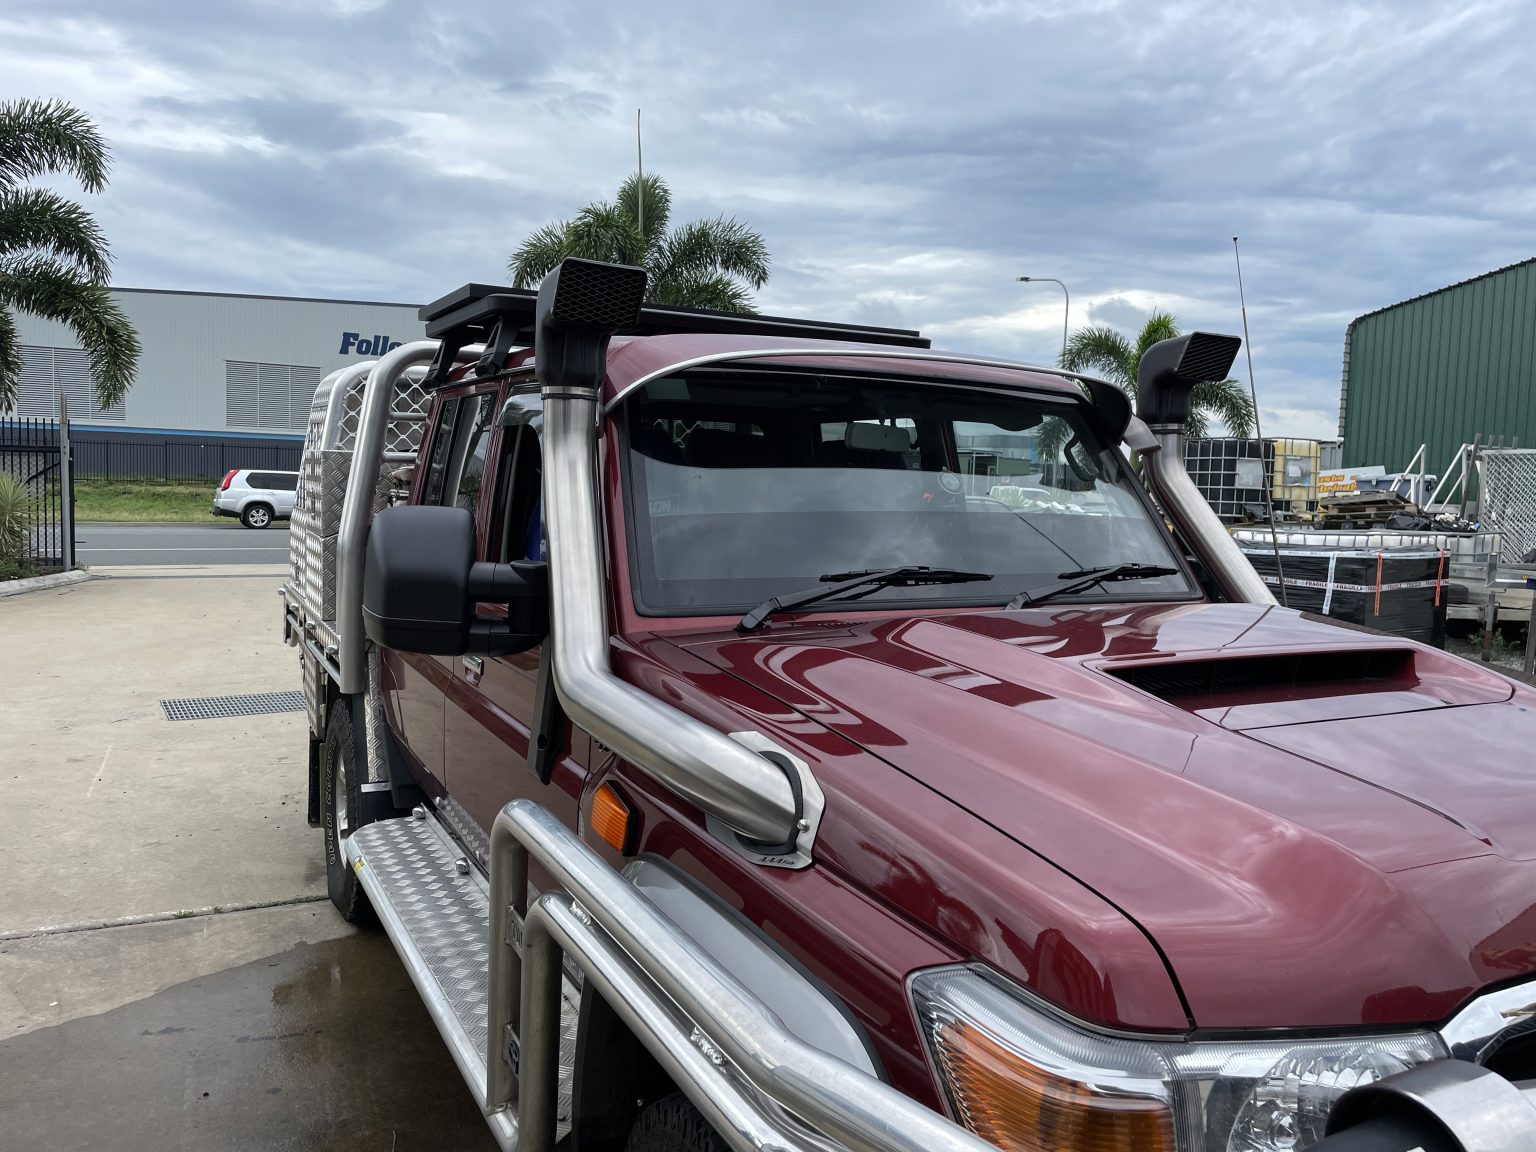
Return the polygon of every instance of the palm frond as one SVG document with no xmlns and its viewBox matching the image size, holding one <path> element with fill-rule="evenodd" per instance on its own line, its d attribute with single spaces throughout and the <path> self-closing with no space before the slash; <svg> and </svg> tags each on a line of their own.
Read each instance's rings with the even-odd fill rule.
<svg viewBox="0 0 1536 1152">
<path fill-rule="evenodd" d="M 84 279 L 68 267 L 53 259 L 29 257 L 0 265 L 0 308 L 6 306 L 68 325 L 74 331 L 88 357 L 100 407 L 109 408 L 120 402 L 133 381 L 140 350 L 137 334 L 105 285 Z"/>
<path fill-rule="evenodd" d="M 1142 357 L 1153 344 L 1181 335 L 1176 320 L 1169 312 L 1157 311 L 1149 318 L 1138 333 L 1134 344 L 1119 332 L 1106 326 L 1091 326 L 1072 332 L 1060 365 L 1070 371 L 1101 376 L 1119 386 L 1135 399 L 1138 368 Z M 1190 438 L 1206 437 L 1212 419 L 1219 420 L 1234 438 L 1248 438 L 1253 434 L 1256 421 L 1250 396 L 1236 380 L 1202 382 L 1193 389 L 1186 433 Z"/>
<path fill-rule="evenodd" d="M 643 233 L 645 245 L 648 251 L 657 245 L 666 232 L 670 217 L 672 195 L 666 182 L 658 175 L 648 174 L 643 177 L 644 228 Z M 640 215 L 642 177 L 636 173 L 628 176 L 619 189 L 616 202 L 619 208 L 638 224 Z"/>
<path fill-rule="evenodd" d="M 641 264 L 645 256 L 645 244 L 634 219 L 619 206 L 601 201 L 584 207 L 566 228 L 566 255 L 587 259 L 626 264 Z"/>
<path fill-rule="evenodd" d="M 1163 340 L 1175 338 L 1180 335 L 1176 320 L 1170 313 L 1158 311 L 1154 313 L 1146 322 L 1138 335 L 1131 366 L 1131 379 L 1135 381 L 1136 371 L 1142 358 L 1151 346 Z"/>
<path fill-rule="evenodd" d="M 1063 450 L 1072 437 L 1073 429 L 1069 422 L 1059 417 L 1051 416 L 1042 421 L 1036 431 L 1035 452 L 1037 461 L 1043 466 L 1051 462 L 1060 460 Z"/>
<path fill-rule="evenodd" d="M 20 564 L 26 555 L 33 515 L 34 496 L 26 483 L 8 472 L 0 471 L 0 566 L 13 567 Z"/>
<path fill-rule="evenodd" d="M 1255 423 L 1252 401 L 1247 389 L 1236 379 L 1229 378 L 1221 381 L 1207 381 L 1196 385 L 1191 396 L 1191 417 L 1188 434 L 1192 437 L 1205 435 L 1209 418 L 1213 417 L 1221 421 L 1230 436 L 1246 440 L 1253 434 Z"/>
<path fill-rule="evenodd" d="M 1071 334 L 1060 360 L 1061 366 L 1069 371 L 1101 377 L 1134 395 L 1137 357 L 1134 348 L 1121 333 L 1107 326 L 1095 325 L 1079 329 Z"/>
<path fill-rule="evenodd" d="M 654 303 L 682 307 L 702 308 L 747 314 L 755 312 L 753 297 L 746 287 L 727 276 L 687 273 L 680 276 L 672 276 L 655 282 L 648 298 Z"/>
<path fill-rule="evenodd" d="M 57 257 L 76 267 L 93 281 L 105 282 L 110 274 L 110 254 L 106 238 L 90 213 L 81 206 L 49 190 L 0 188 L 0 260 L 33 250 Z"/>
<path fill-rule="evenodd" d="M 22 366 L 19 337 L 14 320 L 7 308 L 0 301 L 0 413 L 10 411 L 15 405 Z"/>
<path fill-rule="evenodd" d="M 62 100 L 19 99 L 0 103 L 0 185 L 8 185 L 53 171 L 66 171 L 74 175 L 88 192 L 98 192 L 106 185 L 111 154 L 104 139 L 91 120 L 75 107 Z"/>
<path fill-rule="evenodd" d="M 754 289 L 760 289 L 769 277 L 769 257 L 763 236 L 737 220 L 721 217 L 691 221 L 675 230 L 667 238 L 657 255 L 657 277 L 724 275 L 744 280 Z"/>
<path fill-rule="evenodd" d="M 534 288 L 567 254 L 566 234 L 569 227 L 567 222 L 556 222 L 544 226 L 532 233 L 513 254 L 507 266 L 516 288 Z"/>
<path fill-rule="evenodd" d="M 770 259 L 763 237 L 748 226 L 726 216 L 693 221 L 669 231 L 672 198 L 670 189 L 660 176 L 631 174 L 621 185 L 615 202 L 597 201 L 584 208 L 570 221 L 548 225 L 535 232 L 514 252 L 508 266 L 517 287 L 531 287 L 567 256 L 644 266 L 649 276 L 648 301 L 742 312 L 754 311 L 752 290 L 760 289 L 768 280 Z M 637 218 L 642 199 L 645 210 L 643 235 Z"/>
</svg>

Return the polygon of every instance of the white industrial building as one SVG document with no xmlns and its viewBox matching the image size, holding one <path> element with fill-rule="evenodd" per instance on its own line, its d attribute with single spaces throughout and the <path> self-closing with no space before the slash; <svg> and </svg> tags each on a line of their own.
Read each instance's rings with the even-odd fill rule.
<svg viewBox="0 0 1536 1152">
<path fill-rule="evenodd" d="M 97 404 L 85 356 L 69 327 L 20 312 L 16 315 L 24 367 L 14 416 L 53 418 L 60 393 L 66 395 L 81 474 L 130 475 L 214 475 L 227 466 L 295 467 L 311 399 L 317 383 L 333 369 L 378 355 L 394 344 L 421 338 L 424 327 L 413 304 L 218 293 L 116 288 L 111 293 L 138 332 L 142 348 L 136 381 L 122 404 L 104 410 Z M 236 462 L 246 448 L 251 464 Z"/>
</svg>

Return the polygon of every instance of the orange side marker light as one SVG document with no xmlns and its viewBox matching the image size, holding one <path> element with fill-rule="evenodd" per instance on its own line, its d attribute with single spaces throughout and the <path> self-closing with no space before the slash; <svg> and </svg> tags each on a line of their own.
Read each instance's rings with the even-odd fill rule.
<svg viewBox="0 0 1536 1152">
<path fill-rule="evenodd" d="M 595 835 L 616 852 L 626 856 L 633 854 L 635 834 L 638 830 L 638 822 L 632 808 L 612 784 L 605 782 L 596 789 L 593 795 L 590 817 L 591 828 Z"/>
</svg>

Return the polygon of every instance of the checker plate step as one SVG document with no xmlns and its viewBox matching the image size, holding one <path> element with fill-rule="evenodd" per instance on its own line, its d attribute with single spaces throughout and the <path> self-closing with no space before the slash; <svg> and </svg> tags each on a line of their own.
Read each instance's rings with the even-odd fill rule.
<svg viewBox="0 0 1536 1152">
<path fill-rule="evenodd" d="M 348 863 L 366 862 L 359 874 L 375 908 L 387 903 L 398 924 L 380 916 L 419 990 L 424 979 L 434 982 L 454 1020 L 437 1020 L 440 1031 L 456 1027 L 478 1055 L 479 1066 L 469 1086 L 482 1104 L 485 1089 L 489 940 L 487 893 L 480 876 L 460 873 L 456 862 L 465 855 L 431 815 L 423 818 L 381 820 L 358 829 L 346 842 Z M 562 1007 L 557 1139 L 569 1131 L 578 1011 L 576 991 L 567 980 Z"/>
</svg>

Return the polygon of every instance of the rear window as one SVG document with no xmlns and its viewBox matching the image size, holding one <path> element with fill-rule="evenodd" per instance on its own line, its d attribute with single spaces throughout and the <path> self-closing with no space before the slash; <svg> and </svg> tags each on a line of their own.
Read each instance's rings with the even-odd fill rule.
<svg viewBox="0 0 1536 1152">
<path fill-rule="evenodd" d="M 249 487 L 259 489 L 281 491 L 295 491 L 299 474 L 287 472 L 252 472 L 247 475 L 246 482 Z"/>
</svg>

